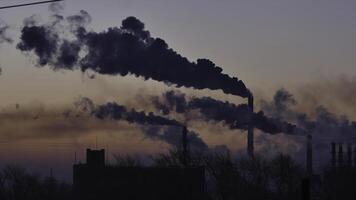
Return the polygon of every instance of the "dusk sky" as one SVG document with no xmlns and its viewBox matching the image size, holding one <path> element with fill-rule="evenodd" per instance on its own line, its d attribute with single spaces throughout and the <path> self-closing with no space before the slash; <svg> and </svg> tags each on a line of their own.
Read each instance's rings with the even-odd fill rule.
<svg viewBox="0 0 356 200">
<path fill-rule="evenodd" d="M 294 94 L 298 104 L 295 109 L 313 117 L 313 110 L 322 105 L 337 116 L 346 115 L 351 120 L 356 120 L 356 109 L 353 105 L 356 100 L 356 11 L 356 1 L 350 0 L 178 0 L 65 0 L 60 15 L 67 16 L 77 14 L 81 10 L 87 11 L 93 19 L 86 29 L 101 32 L 110 27 L 120 27 L 122 20 L 129 16 L 134 16 L 145 24 L 145 29 L 150 31 L 152 37 L 164 39 L 173 50 L 193 61 L 203 57 L 209 59 L 222 68 L 224 73 L 242 80 L 255 96 L 257 109 L 261 109 L 263 100 L 270 102 L 277 89 L 284 88 Z M 36 67 L 36 56 L 31 53 L 26 55 L 15 47 L 19 43 L 24 19 L 34 15 L 44 24 L 52 13 L 46 4 L 4 10 L 0 10 L 0 22 L 9 25 L 8 36 L 13 39 L 12 43 L 0 43 L 0 111 L 3 115 L 0 119 L 0 138 L 0 163 L 9 162 L 33 162 L 38 164 L 34 169 L 65 165 L 73 160 L 73 151 L 83 152 L 86 147 L 93 147 L 96 135 L 106 133 L 100 140 L 102 146 L 111 145 L 115 153 L 155 153 L 160 152 L 161 147 L 168 148 L 166 144 L 155 145 L 157 141 L 150 141 L 139 135 L 139 130 L 131 127 L 128 123 L 96 125 L 97 121 L 87 126 L 80 126 L 76 129 L 67 128 L 75 125 L 66 122 L 60 123 L 60 129 L 67 132 L 57 137 L 41 137 L 49 133 L 51 120 L 57 121 L 56 115 L 69 106 L 80 96 L 90 97 L 97 102 L 117 101 L 140 110 L 153 108 L 142 102 L 147 98 L 143 95 L 157 95 L 169 89 L 177 89 L 190 95 L 203 96 L 211 96 L 217 99 L 240 103 L 247 100 L 218 91 L 186 89 L 166 85 L 153 80 L 145 81 L 141 78 L 103 75 L 97 74 L 94 79 L 90 79 L 88 74 L 77 71 L 60 70 L 54 71 L 47 67 Z M 230 130 L 221 123 L 208 123 L 199 121 L 191 126 L 193 130 L 202 134 L 202 138 L 210 145 L 226 145 L 236 151 L 244 151 L 246 140 L 242 131 Z M 268 147 L 261 145 L 260 149 L 272 148 L 293 153 L 298 152 L 303 144 L 298 143 L 300 139 L 290 140 L 283 135 L 273 136 L 262 134 L 256 141 L 267 140 Z M 46 117 L 39 125 L 26 119 L 38 115 L 32 113 L 43 113 Z M 18 3 L 31 2 L 30 0 L 1 0 L 0 7 Z M 56 161 L 51 160 L 58 150 L 63 152 Z M 62 173 L 68 171 L 67 166 L 57 169 Z M 14 116 L 14 121 L 6 120 L 4 116 Z M 18 151 L 9 156 L 4 151 Z M 17 127 L 16 123 L 25 123 L 23 127 Z M 25 131 L 34 132 L 26 136 Z M 218 136 L 215 132 L 225 132 Z M 77 131 L 82 134 L 73 136 Z M 19 108 L 14 108 L 17 103 Z"/>
</svg>

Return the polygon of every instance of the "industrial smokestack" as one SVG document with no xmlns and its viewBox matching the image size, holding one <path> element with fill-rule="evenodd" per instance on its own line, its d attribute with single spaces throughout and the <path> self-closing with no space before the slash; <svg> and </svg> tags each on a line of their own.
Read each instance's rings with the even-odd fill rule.
<svg viewBox="0 0 356 200">
<path fill-rule="evenodd" d="M 188 130 L 187 132 L 187 127 L 184 126 L 183 128 L 182 137 L 182 149 L 183 165 L 186 166 L 187 166 L 188 160 L 188 143 L 187 134 Z"/>
<path fill-rule="evenodd" d="M 338 158 L 338 165 L 339 167 L 343 166 L 343 148 L 342 143 L 339 143 Z"/>
<path fill-rule="evenodd" d="M 352 149 L 351 144 L 348 144 L 347 147 L 347 166 L 350 167 L 352 166 Z"/>
<path fill-rule="evenodd" d="M 309 177 L 311 176 L 313 172 L 312 157 L 312 136 L 309 134 L 308 133 L 307 140 L 307 147 L 306 164 L 307 172 Z"/>
<path fill-rule="evenodd" d="M 254 156 L 254 126 L 252 120 L 250 120 L 248 127 L 247 144 L 247 149 L 248 157 L 249 155 L 252 159 Z M 254 103 L 253 96 L 251 93 L 248 98 L 248 106 L 251 111 L 251 113 L 253 113 L 254 107 Z"/>
<path fill-rule="evenodd" d="M 337 167 L 336 166 L 336 144 L 337 143 L 333 142 L 331 144 L 331 163 L 333 168 Z"/>
</svg>

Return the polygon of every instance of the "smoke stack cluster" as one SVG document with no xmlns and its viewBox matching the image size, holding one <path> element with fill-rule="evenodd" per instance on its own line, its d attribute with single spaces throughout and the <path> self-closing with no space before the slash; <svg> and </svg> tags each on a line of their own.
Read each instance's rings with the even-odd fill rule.
<svg viewBox="0 0 356 200">
<path fill-rule="evenodd" d="M 333 168 L 338 167 L 356 167 L 356 145 L 353 145 L 349 143 L 347 144 L 341 143 L 335 144 L 337 143 L 333 142 L 331 144 L 331 165 Z M 338 150 L 337 152 L 335 151 Z"/>
</svg>

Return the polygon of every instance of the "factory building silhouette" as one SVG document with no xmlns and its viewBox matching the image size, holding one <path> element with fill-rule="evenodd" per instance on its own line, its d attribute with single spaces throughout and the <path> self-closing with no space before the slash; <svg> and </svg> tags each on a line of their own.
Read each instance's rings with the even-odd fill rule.
<svg viewBox="0 0 356 200">
<path fill-rule="evenodd" d="M 155 167 L 148 167 L 136 166 L 132 167 L 122 166 L 110 166 L 105 163 L 105 149 L 96 150 L 86 149 L 86 164 L 73 164 L 73 178 L 74 194 L 76 198 L 86 200 L 109 199 L 132 200 L 146 199 L 149 200 L 197 200 L 204 199 L 205 191 L 205 171 L 204 167 L 193 167 L 187 165 L 187 158 L 188 154 L 186 129 L 184 129 L 182 138 L 183 154 L 183 166 Z"/>
<path fill-rule="evenodd" d="M 326 189 L 327 196 L 331 199 L 355 199 L 356 194 L 356 190 L 354 188 L 355 181 L 356 175 L 356 145 L 348 142 L 341 142 L 337 143 L 332 141 L 331 146 L 331 151 L 330 168 L 326 170 L 323 175 L 324 182 L 324 186 Z"/>
</svg>

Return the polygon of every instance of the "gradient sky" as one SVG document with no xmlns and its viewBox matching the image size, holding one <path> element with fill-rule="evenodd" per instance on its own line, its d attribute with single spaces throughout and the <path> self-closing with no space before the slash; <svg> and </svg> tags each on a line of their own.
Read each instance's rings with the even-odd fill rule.
<svg viewBox="0 0 356 200">
<path fill-rule="evenodd" d="M 227 0 L 220 1 L 214 0 L 175 1 L 171 0 L 66 0 L 64 14 L 70 15 L 76 13 L 81 9 L 87 10 L 91 14 L 93 19 L 91 27 L 96 30 L 102 30 L 110 26 L 119 26 L 124 18 L 132 15 L 137 17 L 143 21 L 154 37 L 160 37 L 166 40 L 170 46 L 185 56 L 193 60 L 200 58 L 209 58 L 224 69 L 226 73 L 240 78 L 250 87 L 262 90 L 306 82 L 319 77 L 331 77 L 346 74 L 352 76 L 356 73 L 356 58 L 354 54 L 356 50 L 356 2 L 352 0 Z M 0 50 L 0 62 L 3 69 L 3 75 L 0 79 L 0 87 L 1 95 L 6 95 L 0 99 L 5 104 L 15 101 L 36 100 L 53 101 L 49 98 L 37 98 L 34 94 L 49 95 L 61 100 L 65 96 L 70 97 L 74 94 L 88 89 L 80 74 L 65 73 L 53 73 L 48 70 L 39 70 L 32 67 L 31 60 L 15 50 L 14 45 L 1 45 Z M 0 11 L 0 18 L 7 22 L 12 28 L 11 33 L 16 41 L 24 18 L 36 14 L 45 17 L 49 15 L 47 4 L 29 7 L 10 9 Z M 3 0 L 0 5 L 7 5 L 26 1 Z M 139 81 L 138 87 L 150 84 Z M 63 91 L 62 98 L 58 96 L 57 90 Z M 7 89 L 11 84 L 11 90 Z"/>
<path fill-rule="evenodd" d="M 90 28 L 99 31 L 112 26 L 120 26 L 123 19 L 128 16 L 135 16 L 145 23 L 153 37 L 161 37 L 176 51 L 192 60 L 199 58 L 208 58 L 224 69 L 224 72 L 241 79 L 254 91 L 262 92 L 282 87 L 288 88 L 322 79 L 336 79 L 342 76 L 354 78 L 356 74 L 356 0 L 350 0 L 100 0 L 66 0 L 63 15 L 77 14 L 82 9 L 87 10 L 92 17 Z M 101 101 L 112 99 L 128 100 L 141 91 L 156 93 L 168 87 L 154 81 L 145 81 L 132 77 L 116 77 L 98 76 L 93 80 L 78 72 L 59 71 L 55 73 L 47 68 L 34 68 L 34 61 L 15 49 L 19 37 L 23 19 L 35 14 L 40 16 L 45 20 L 49 16 L 48 5 L 37 5 L 37 6 L 0 10 L 0 19 L 10 25 L 9 35 L 15 40 L 13 44 L 0 44 L 0 64 L 2 71 L 0 78 L 0 109 L 19 103 L 27 105 L 59 105 L 71 103 L 79 95 L 87 96 Z M 36 153 L 36 149 L 25 145 L 22 149 L 23 153 L 33 149 L 27 154 L 23 154 L 17 159 L 21 160 L 31 154 L 39 162 L 46 156 Z M 209 141 L 231 142 L 239 140 L 244 142 L 244 138 L 238 135 L 219 138 L 213 134 Z M 13 150 L 14 143 L 3 141 L 1 153 L 3 160 L 11 161 L 3 153 Z M 204 91 L 204 93 L 223 99 L 240 99 L 217 92 Z M 28 0 L 1 0 L 0 6 L 10 5 L 19 2 L 32 2 Z M 40 150 L 48 148 L 49 154 L 57 151 L 57 145 L 37 145 Z M 77 145 L 72 145 L 65 153 L 67 161 L 73 151 L 78 149 Z"/>
</svg>

